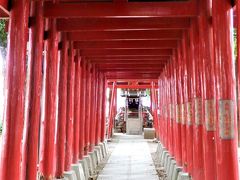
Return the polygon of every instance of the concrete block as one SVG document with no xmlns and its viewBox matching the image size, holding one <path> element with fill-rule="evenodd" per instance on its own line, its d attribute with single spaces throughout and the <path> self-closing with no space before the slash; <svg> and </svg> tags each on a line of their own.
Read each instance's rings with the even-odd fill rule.
<svg viewBox="0 0 240 180">
<path fill-rule="evenodd" d="M 191 178 L 188 173 L 184 172 L 179 172 L 177 180 L 191 180 Z"/>
<path fill-rule="evenodd" d="M 92 162 L 91 156 L 89 155 L 83 157 L 86 158 L 88 168 L 89 172 L 89 174 L 90 176 L 94 174 L 94 168 Z"/>
<path fill-rule="evenodd" d="M 103 142 L 106 154 L 108 154 L 109 153 L 108 148 L 108 146 L 107 141 L 105 141 Z"/>
<path fill-rule="evenodd" d="M 90 152 L 89 154 L 92 162 L 93 168 L 93 170 L 95 170 L 97 166 L 97 160 L 94 152 Z"/>
<path fill-rule="evenodd" d="M 96 149 L 95 148 L 93 152 L 96 160 L 96 164 L 97 166 L 100 162 L 100 160 L 99 151 Z"/>
<path fill-rule="evenodd" d="M 102 151 L 100 146 L 96 146 L 95 148 L 97 151 L 98 158 L 99 160 L 99 164 L 103 159 Z"/>
<path fill-rule="evenodd" d="M 164 167 L 165 171 L 167 168 L 167 164 L 168 160 L 170 157 L 169 153 L 167 153 L 164 159 Z"/>
<path fill-rule="evenodd" d="M 84 159 L 79 161 L 80 164 L 82 165 L 84 173 L 85 179 L 88 180 L 89 176 L 90 176 L 88 167 L 86 158 L 84 158 Z"/>
<path fill-rule="evenodd" d="M 75 171 L 76 177 L 77 175 L 77 180 L 86 180 L 85 177 L 83 168 L 82 164 L 78 163 L 80 164 L 72 164 L 72 170 Z"/>
<path fill-rule="evenodd" d="M 170 167 L 172 163 L 172 162 L 174 159 L 174 158 L 170 156 L 170 158 L 168 160 L 166 172 L 168 176 L 170 173 Z"/>
<path fill-rule="evenodd" d="M 163 149 L 161 144 L 159 141 L 156 153 L 156 158 L 157 164 L 160 164 L 162 151 Z"/>
<path fill-rule="evenodd" d="M 173 173 L 171 179 L 172 180 L 177 180 L 178 178 L 178 174 L 182 171 L 182 167 L 174 166 Z"/>
<path fill-rule="evenodd" d="M 103 158 L 104 158 L 108 155 L 107 154 L 105 150 L 105 147 L 103 143 L 98 144 L 100 145 L 102 153 Z"/>
<path fill-rule="evenodd" d="M 166 153 L 167 151 L 167 150 L 164 146 L 161 151 L 159 156 L 160 160 L 159 160 L 161 165 L 162 164 L 164 163 L 162 161 L 164 160 L 162 159 L 165 151 Z"/>
<path fill-rule="evenodd" d="M 170 166 L 168 176 L 168 180 L 172 180 L 172 179 L 174 168 L 176 165 L 176 161 L 174 160 L 172 160 L 170 164 Z"/>
<path fill-rule="evenodd" d="M 153 128 L 144 128 L 144 139 L 154 139 L 155 137 L 155 129 Z"/>
<path fill-rule="evenodd" d="M 163 166 L 164 166 L 164 161 L 168 153 L 168 151 L 164 150 L 161 157 L 160 165 Z"/>
<path fill-rule="evenodd" d="M 76 175 L 74 171 L 72 170 L 68 171 L 65 171 L 63 175 L 64 175 L 64 179 L 65 178 L 68 180 L 78 180 Z"/>
</svg>

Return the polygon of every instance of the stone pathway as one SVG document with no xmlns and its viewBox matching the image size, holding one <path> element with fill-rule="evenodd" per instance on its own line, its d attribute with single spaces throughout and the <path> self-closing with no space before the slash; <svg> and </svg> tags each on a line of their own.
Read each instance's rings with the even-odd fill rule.
<svg viewBox="0 0 240 180">
<path fill-rule="evenodd" d="M 114 150 L 111 155 L 106 165 L 99 175 L 97 180 L 158 180 L 158 176 L 156 172 L 154 164 L 152 160 L 147 140 L 143 140 L 143 136 L 133 135 L 122 135 L 118 134 L 115 138 L 119 138 L 119 142 Z"/>
</svg>

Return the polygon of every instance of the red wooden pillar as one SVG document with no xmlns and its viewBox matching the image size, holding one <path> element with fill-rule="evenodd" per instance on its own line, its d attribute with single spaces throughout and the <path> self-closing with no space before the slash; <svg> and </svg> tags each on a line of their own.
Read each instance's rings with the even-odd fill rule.
<svg viewBox="0 0 240 180">
<path fill-rule="evenodd" d="M 174 109 L 175 106 L 174 101 L 174 81 L 173 64 L 173 58 L 172 56 L 171 61 L 169 65 L 169 71 L 170 87 L 169 91 L 170 95 L 170 100 L 169 109 L 170 113 L 169 111 L 169 117 L 171 128 L 171 152 L 173 156 L 175 155 L 174 152 L 174 136 L 175 138 L 174 133 L 175 135 L 174 126 L 175 125 L 174 122 L 175 118 L 173 117 L 175 116 Z"/>
<path fill-rule="evenodd" d="M 88 64 L 87 67 L 87 71 L 86 82 L 87 80 L 86 87 L 86 96 L 85 107 L 86 105 L 85 109 L 86 113 L 85 119 L 86 117 L 85 122 L 85 148 L 84 146 L 85 155 L 87 155 L 89 151 L 89 147 L 90 143 L 89 139 L 90 135 L 90 123 L 91 119 L 90 121 L 91 113 L 91 92 L 92 86 L 91 81 L 92 77 L 91 68 L 92 68 L 91 64 Z"/>
<path fill-rule="evenodd" d="M 187 87 L 187 72 L 186 61 L 187 63 L 186 54 L 186 48 L 185 39 L 185 35 L 184 33 L 184 37 L 181 43 L 181 62 L 182 60 L 181 66 L 182 86 L 183 103 L 182 106 L 182 117 L 181 134 L 182 152 L 182 162 L 183 168 L 186 172 L 187 170 L 187 155 L 186 138 L 186 129 L 187 111 L 188 94 Z"/>
<path fill-rule="evenodd" d="M 153 81 L 151 84 L 152 88 L 151 86 L 152 101 L 152 103 L 153 107 L 152 105 L 153 115 L 154 127 L 157 133 L 159 131 L 158 127 L 158 123 L 157 108 L 157 101 L 156 90 L 154 86 L 155 86 L 155 84 Z"/>
<path fill-rule="evenodd" d="M 162 83 L 161 74 L 158 79 L 158 86 L 159 92 L 158 96 L 159 102 L 159 114 L 160 112 L 159 117 L 159 139 L 162 144 L 163 142 L 163 130 L 162 125 L 163 127 L 162 122 Z"/>
<path fill-rule="evenodd" d="M 238 99 L 237 106 L 240 107 L 240 97 L 239 99 L 240 91 L 240 47 L 239 49 L 240 45 L 240 3 L 238 0 L 236 4 L 237 24 L 237 48 L 238 46 L 237 51 L 237 74 L 236 72 L 237 76 L 237 84 L 238 90 L 237 88 Z M 237 122 L 238 128 L 238 146 L 240 143 L 240 139 L 239 135 L 240 137 L 239 131 L 240 133 L 240 116 L 238 113 L 238 118 Z"/>
<path fill-rule="evenodd" d="M 193 105 L 194 110 L 193 117 L 194 115 L 193 130 L 193 170 L 192 174 L 193 178 L 199 180 L 204 179 L 204 172 L 203 151 L 203 111 L 202 90 L 202 68 L 202 59 L 200 58 L 199 49 L 200 44 L 199 41 L 199 31 L 198 24 L 197 20 L 192 20 L 191 25 L 190 34 L 190 38 L 191 42 L 190 43 L 191 51 L 193 55 L 192 61 L 193 63 L 193 74 L 192 72 L 193 79 L 192 83 L 193 91 Z"/>
<path fill-rule="evenodd" d="M 97 117 L 96 128 L 95 143 L 96 147 L 100 142 L 100 134 L 102 126 L 101 127 L 102 113 L 104 108 L 103 105 L 103 78 L 102 73 L 99 73 L 99 86 L 97 96 L 98 96 L 97 107 Z"/>
<path fill-rule="evenodd" d="M 175 84 L 176 86 L 175 75 L 176 75 L 175 72 L 174 67 L 176 62 L 174 61 L 176 61 L 175 56 L 175 52 L 174 52 L 171 62 L 170 68 L 171 80 L 171 106 L 170 104 L 171 111 L 170 115 L 172 126 L 172 152 L 174 157 L 176 157 L 176 143 L 175 145 L 176 139 L 176 114 L 175 110 L 176 104 L 176 88 Z"/>
<path fill-rule="evenodd" d="M 172 154 L 172 131 L 170 115 L 170 110 L 171 96 L 170 92 L 171 84 L 170 79 L 169 64 L 167 64 L 166 67 L 166 75 L 165 73 L 166 79 L 166 115 L 167 129 L 168 131 L 167 136 L 167 140 L 168 146 L 167 146 L 169 150 L 170 154 Z"/>
<path fill-rule="evenodd" d="M 67 99 L 67 83 L 68 63 L 68 43 L 66 40 L 66 34 L 62 34 L 62 48 L 60 57 L 60 61 L 59 82 L 59 86 L 58 91 L 59 95 L 58 112 L 57 132 L 56 147 L 56 166 L 55 177 L 62 177 L 64 171 L 65 153 L 65 145 L 64 147 L 66 136 L 66 119 Z"/>
<path fill-rule="evenodd" d="M 73 155 L 73 132 L 74 114 L 74 89 L 75 73 L 74 54 L 75 54 L 74 51 L 72 42 L 70 42 L 70 51 L 68 60 L 69 60 L 68 64 L 67 91 L 67 100 L 66 125 L 66 138 L 65 157 L 65 171 L 69 171 L 71 168 L 72 159 Z"/>
<path fill-rule="evenodd" d="M 74 99 L 74 127 L 73 144 L 73 157 L 72 162 L 75 164 L 79 163 L 78 162 L 79 154 L 79 142 L 80 130 L 79 132 L 80 126 L 83 124 L 80 124 L 80 108 L 81 90 L 81 82 L 82 84 L 81 77 L 81 58 L 79 55 L 79 53 L 77 53 L 75 57 L 75 76 Z"/>
<path fill-rule="evenodd" d="M 111 95 L 111 100 L 109 110 L 109 123 L 108 134 L 108 138 L 110 138 L 112 134 L 113 122 L 114 124 L 113 120 L 114 122 L 114 104 L 116 93 L 116 82 L 113 82 L 113 87 Z"/>
<path fill-rule="evenodd" d="M 49 19 L 47 23 L 48 37 L 45 48 L 46 53 L 45 64 L 45 68 L 44 85 L 45 89 L 44 96 L 44 103 L 43 118 L 41 124 L 41 133 L 40 138 L 41 136 L 40 151 L 40 171 L 42 178 L 47 179 L 52 179 L 54 171 L 54 153 L 55 149 L 54 142 L 55 129 L 56 117 L 56 101 L 58 92 L 57 91 L 57 79 L 58 57 L 58 34 L 56 28 L 56 20 Z"/>
<path fill-rule="evenodd" d="M 152 92 L 150 90 L 150 103 L 151 101 L 150 105 L 150 109 L 152 116 L 153 114 L 153 105 Z"/>
<path fill-rule="evenodd" d="M 181 128 L 181 124 L 183 117 L 183 107 L 182 103 L 183 99 L 182 94 L 182 85 L 181 70 L 182 66 L 181 65 L 181 61 L 180 50 L 178 47 L 178 50 L 176 52 L 176 89 L 176 104 L 177 102 L 176 109 L 176 158 L 177 164 L 181 166 L 182 164 L 182 149 L 181 145 L 182 141 Z"/>
<path fill-rule="evenodd" d="M 80 128 L 79 129 L 80 133 L 79 138 L 79 159 L 82 159 L 84 155 L 85 137 L 85 130 L 86 112 L 86 93 L 86 62 L 87 61 L 83 60 L 81 62 L 81 90 L 80 99 L 81 99 L 80 106 L 80 120 L 79 124 Z"/>
<path fill-rule="evenodd" d="M 95 126 L 96 104 L 96 90 L 98 87 L 96 79 L 97 78 L 96 75 L 96 71 L 95 67 L 93 67 L 92 71 L 91 88 L 92 86 L 91 91 L 91 106 L 90 123 L 90 132 L 89 136 L 90 144 L 89 151 L 92 152 L 94 148 L 95 144 Z"/>
<path fill-rule="evenodd" d="M 188 95 L 187 93 L 188 99 L 187 106 L 187 110 L 186 129 L 186 137 L 187 155 L 187 163 L 188 168 L 187 169 L 190 175 L 192 175 L 193 169 L 193 107 L 192 100 L 193 102 L 192 84 L 193 64 L 192 62 L 194 58 L 193 55 L 194 55 L 192 51 L 190 49 L 190 43 L 189 34 L 187 31 L 185 34 L 186 40 L 185 38 L 186 50 L 188 52 L 187 57 L 187 62 L 186 60 L 187 66 L 187 89 Z"/>
<path fill-rule="evenodd" d="M 106 99 L 107 83 L 105 75 L 103 78 L 103 90 L 102 103 L 103 105 L 102 106 L 103 108 L 101 120 L 101 136 L 100 140 L 102 143 L 105 139 L 106 135 L 105 136 L 106 132 Z"/>
<path fill-rule="evenodd" d="M 200 46 L 200 60 L 198 64 L 200 74 L 202 70 L 203 99 L 204 115 L 203 138 L 203 144 L 204 174 L 206 180 L 211 180 L 216 178 L 216 167 L 215 146 L 216 114 L 216 95 L 215 76 L 216 76 L 214 68 L 214 59 L 213 48 L 214 50 L 213 42 L 212 25 L 208 22 L 211 15 L 211 5 L 209 0 L 204 0 L 200 2 L 200 7 L 199 26 L 199 30 L 200 40 L 199 38 Z M 202 173 L 196 171 L 198 179 L 202 179 Z M 199 157 L 196 159 L 200 161 Z M 202 92 L 198 92 L 199 95 Z M 199 156 L 199 154 L 195 156 Z"/>
<path fill-rule="evenodd" d="M 164 123 L 164 90 L 163 88 L 164 84 L 163 79 L 164 81 L 163 77 L 163 73 L 161 73 L 160 78 L 160 93 L 161 91 L 160 95 L 161 94 L 160 98 L 161 104 L 160 102 L 161 121 L 160 120 L 161 124 L 161 136 L 162 140 L 161 140 L 164 145 L 165 145 L 164 142 L 165 144 L 164 139 L 165 135 L 165 131 L 164 126 L 165 128 Z"/>
<path fill-rule="evenodd" d="M 12 8 L 10 16 L 9 29 L 8 48 L 7 59 L 6 88 L 5 109 L 2 140 L 0 158 L 0 179 L 6 180 L 10 178 L 14 180 L 18 180 L 20 176 L 21 166 L 21 149 L 23 132 L 24 112 L 24 95 L 25 89 L 24 89 L 26 74 L 26 52 L 27 36 L 28 28 L 29 6 L 29 1 L 21 0 L 16 0 L 12 1 Z"/>
<path fill-rule="evenodd" d="M 169 126 L 167 116 L 168 115 L 167 112 L 168 114 L 167 109 L 167 97 L 168 99 L 167 90 L 167 81 L 166 72 L 166 68 L 165 66 L 164 75 L 164 88 L 165 86 L 164 91 L 164 107 L 163 105 L 164 109 L 164 115 L 163 119 L 164 118 L 165 134 L 165 145 L 168 150 L 169 148 L 168 137 L 169 133 L 169 129 L 168 124 Z"/>
<path fill-rule="evenodd" d="M 237 48 L 238 46 L 237 51 L 237 83 L 238 91 L 237 89 L 238 99 L 237 106 L 240 107 L 240 97 L 239 99 L 240 93 L 240 3 L 238 0 L 236 4 L 237 20 Z M 240 137 L 239 131 L 240 133 L 240 114 L 238 114 L 238 122 L 237 120 L 238 128 L 238 146 L 240 143 L 240 139 L 239 135 Z"/>
<path fill-rule="evenodd" d="M 30 83 L 28 88 L 29 90 L 28 101 L 28 109 L 27 116 L 25 122 L 25 129 L 23 139 L 23 148 L 22 171 L 22 179 L 28 179 L 30 180 L 36 178 L 37 174 L 38 152 L 38 147 L 40 115 L 40 103 L 42 83 L 42 63 L 43 41 L 43 4 L 42 0 L 37 2 L 31 2 L 31 10 L 30 15 L 32 19 L 35 19 L 34 23 L 29 23 L 31 24 L 29 34 L 30 51 L 29 62 L 29 70 L 30 70 L 28 79 Z"/>
<path fill-rule="evenodd" d="M 213 30 L 214 34 L 215 56 L 216 71 L 217 83 L 217 98 L 218 104 L 216 134 L 216 144 L 217 166 L 217 180 L 234 179 L 238 179 L 239 177 L 238 171 L 237 140 L 236 108 L 236 96 L 235 98 L 236 89 L 235 74 L 233 52 L 233 34 L 232 36 L 233 28 L 233 14 L 232 7 L 230 1 L 213 1 Z"/>
</svg>

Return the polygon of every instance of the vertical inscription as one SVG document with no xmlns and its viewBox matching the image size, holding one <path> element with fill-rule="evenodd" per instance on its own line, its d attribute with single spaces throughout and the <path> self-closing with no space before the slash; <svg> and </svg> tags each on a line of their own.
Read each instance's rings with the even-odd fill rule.
<svg viewBox="0 0 240 180">
<path fill-rule="evenodd" d="M 205 100 L 205 122 L 206 130 L 209 131 L 215 131 L 216 129 L 216 103 L 215 99 L 210 99 L 212 100 Z"/>
<path fill-rule="evenodd" d="M 219 128 L 220 138 L 225 139 L 233 139 L 234 137 L 234 102 L 231 100 L 220 100 L 219 103 Z"/>
<path fill-rule="evenodd" d="M 200 98 L 195 98 L 194 101 L 195 116 L 195 125 L 200 126 L 198 125 L 202 125 L 202 121 L 203 123 L 202 118 L 203 113 L 202 108 L 202 99 Z"/>
</svg>

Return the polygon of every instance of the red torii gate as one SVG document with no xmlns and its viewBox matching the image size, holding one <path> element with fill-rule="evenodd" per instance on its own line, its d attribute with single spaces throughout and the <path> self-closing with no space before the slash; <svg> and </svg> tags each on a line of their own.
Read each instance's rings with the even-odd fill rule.
<svg viewBox="0 0 240 180">
<path fill-rule="evenodd" d="M 105 140 L 105 111 L 107 79 L 158 79 L 159 94 L 158 101 L 153 93 L 155 115 L 158 137 L 176 159 L 178 164 L 195 179 L 204 179 L 208 180 L 217 179 L 238 179 L 237 145 L 236 100 L 235 94 L 236 82 L 234 72 L 231 34 L 233 25 L 233 8 L 230 0 L 226 1 L 194 0 L 174 2 L 113 2 L 79 3 L 75 1 L 71 4 L 69 0 L 47 1 L 12 0 L 8 10 L 8 1 L 0 1 L 0 17 L 5 18 L 9 17 L 6 89 L 4 123 L 0 164 L 0 179 L 35 179 L 37 175 L 37 165 L 39 161 L 39 171 L 43 179 L 53 179 L 53 177 L 62 177 L 64 171 L 69 170 L 72 163 L 76 163 L 86 155 L 93 150 L 94 146 Z M 30 44 L 30 50 L 28 63 L 29 73 L 26 77 L 26 50 L 27 40 Z M 156 118 L 156 106 L 160 111 L 160 118 Z M 40 142 L 38 142 L 40 117 L 41 121 Z M 29 86 L 24 84 L 29 77 Z M 28 107 L 26 117 L 23 110 Z M 239 14 L 239 4 L 237 4 L 237 14 Z M 67 149 L 63 148 L 65 143 L 68 144 Z M 40 156 L 38 162 L 38 147 Z M 240 60 L 237 67 L 240 69 Z M 43 103 L 41 111 L 41 98 Z"/>
</svg>

